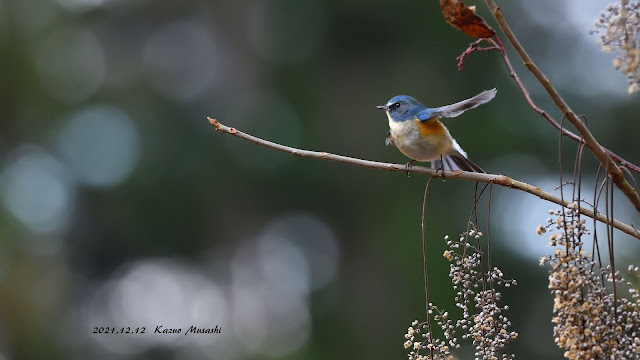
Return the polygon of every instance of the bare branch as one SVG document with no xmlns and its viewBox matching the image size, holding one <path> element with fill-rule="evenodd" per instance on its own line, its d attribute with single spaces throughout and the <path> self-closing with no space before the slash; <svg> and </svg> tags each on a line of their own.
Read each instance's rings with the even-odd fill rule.
<svg viewBox="0 0 640 360">
<path fill-rule="evenodd" d="M 536 78 L 547 92 L 556 106 L 562 113 L 572 124 L 581 136 L 581 139 L 607 171 L 618 189 L 626 196 L 639 213 L 640 211 L 640 197 L 633 187 L 629 183 L 624 176 L 619 166 L 614 161 L 608 160 L 613 157 L 611 152 L 602 147 L 588 129 L 586 125 L 571 109 L 553 86 L 550 81 L 535 64 L 523 48 L 505 20 L 499 7 L 493 0 L 485 0 L 485 2 L 498 22 L 500 28 L 505 34 L 527 68 Z M 553 124 L 551 117 L 542 112 L 538 109 L 537 111 Z M 622 165 L 629 166 L 629 163 L 625 161 Z M 560 127 L 556 126 L 559 129 L 565 133 Z M 510 68 L 513 77 L 514 72 Z M 529 97 L 528 102 L 532 104 Z"/>
<path fill-rule="evenodd" d="M 208 118 L 209 122 L 219 131 L 226 133 L 261 146 L 273 149 L 297 156 L 320 159 L 356 166 L 374 169 L 399 172 L 405 173 L 405 164 L 392 164 L 360 159 L 323 152 L 319 152 L 299 149 L 275 143 L 255 137 L 223 124 L 212 118 Z M 437 171 L 433 169 L 420 166 L 414 166 L 409 170 L 413 173 L 427 175 L 433 177 L 440 177 L 444 176 L 448 179 L 457 179 L 498 185 L 527 192 L 544 200 L 566 207 L 571 205 L 571 201 L 564 201 L 559 198 L 536 187 L 503 175 L 484 174 L 460 171 Z M 612 225 L 619 230 L 636 238 L 640 239 L 640 232 L 633 227 L 614 219 Z M 578 211 L 582 214 L 606 224 L 611 223 L 604 214 L 599 213 L 595 214 L 593 210 L 580 207 Z"/>
</svg>

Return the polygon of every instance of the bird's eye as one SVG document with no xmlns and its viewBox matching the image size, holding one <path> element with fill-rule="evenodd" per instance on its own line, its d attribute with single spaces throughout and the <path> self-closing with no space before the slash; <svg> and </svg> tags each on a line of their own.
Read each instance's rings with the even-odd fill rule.
<svg viewBox="0 0 640 360">
<path fill-rule="evenodd" d="M 397 109 L 398 108 L 401 106 L 399 102 L 397 102 L 393 104 L 392 107 Z"/>
</svg>

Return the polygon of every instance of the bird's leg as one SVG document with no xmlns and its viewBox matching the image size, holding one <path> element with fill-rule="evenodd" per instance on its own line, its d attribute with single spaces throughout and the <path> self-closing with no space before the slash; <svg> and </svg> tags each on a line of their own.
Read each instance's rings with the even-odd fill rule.
<svg viewBox="0 0 640 360">
<path fill-rule="evenodd" d="M 440 156 L 441 163 L 440 161 L 440 166 L 437 170 L 436 168 L 436 176 L 438 172 L 439 170 L 442 174 L 443 181 L 445 181 L 446 180 L 444 170 L 444 163 L 442 153 Z"/>
<path fill-rule="evenodd" d="M 410 177 L 410 172 L 412 165 L 412 163 L 416 161 L 416 160 L 411 159 L 413 160 L 411 160 L 405 164 L 405 171 L 408 177 Z"/>
</svg>

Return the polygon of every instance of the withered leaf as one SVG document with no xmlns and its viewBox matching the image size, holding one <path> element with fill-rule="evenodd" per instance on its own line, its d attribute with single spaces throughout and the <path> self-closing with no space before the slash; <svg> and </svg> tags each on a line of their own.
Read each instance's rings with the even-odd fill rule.
<svg viewBox="0 0 640 360">
<path fill-rule="evenodd" d="M 475 6 L 466 7 L 462 0 L 440 0 L 441 9 L 445 19 L 452 27 L 472 37 L 479 38 L 488 38 L 493 36 L 495 32 L 486 22 L 482 17 L 475 14 Z"/>
</svg>

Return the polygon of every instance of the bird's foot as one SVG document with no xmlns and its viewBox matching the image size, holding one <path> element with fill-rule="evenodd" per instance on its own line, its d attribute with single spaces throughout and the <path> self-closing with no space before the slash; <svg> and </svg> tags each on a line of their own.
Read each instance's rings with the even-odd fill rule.
<svg viewBox="0 0 640 360">
<path fill-rule="evenodd" d="M 444 169 L 444 164 L 442 156 L 441 155 L 440 165 L 441 166 L 436 169 L 436 175 L 438 175 L 438 172 L 441 172 L 441 174 L 443 181 L 446 181 Z"/>
<path fill-rule="evenodd" d="M 410 171 L 412 167 L 412 163 L 416 161 L 415 160 L 411 160 L 405 164 L 405 171 L 408 177 L 410 177 Z"/>
</svg>

